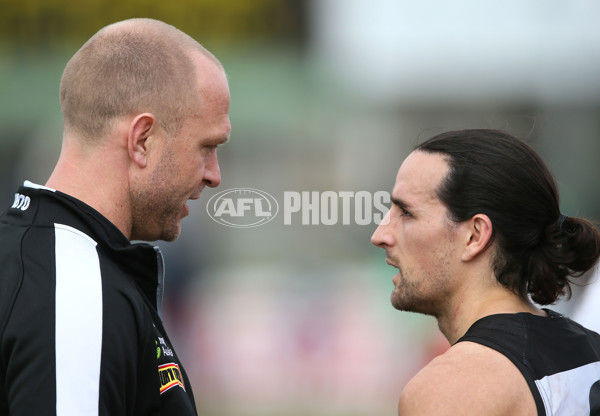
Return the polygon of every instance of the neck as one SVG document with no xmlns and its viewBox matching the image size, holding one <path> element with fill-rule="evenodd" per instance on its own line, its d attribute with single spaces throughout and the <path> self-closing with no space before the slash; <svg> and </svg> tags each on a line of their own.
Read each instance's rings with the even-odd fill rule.
<svg viewBox="0 0 600 416">
<path fill-rule="evenodd" d="M 486 316 L 503 313 L 514 313 L 525 312 L 537 315 L 546 316 L 545 312 L 535 306 L 529 301 L 524 299 L 496 283 L 491 287 L 487 287 L 479 291 L 472 291 L 466 295 L 458 296 L 452 301 L 449 309 L 438 316 L 438 327 L 452 345 L 464 335 L 471 326 L 478 320 Z"/>
<path fill-rule="evenodd" d="M 126 166 L 117 151 L 111 150 L 110 146 L 96 147 L 92 149 L 85 148 L 75 140 L 64 140 L 59 160 L 53 172 L 45 185 L 60 191 L 80 200 L 98 211 L 117 227 L 126 237 L 130 239 L 131 221 L 127 214 L 129 208 L 127 194 L 128 183 L 126 173 Z"/>
</svg>

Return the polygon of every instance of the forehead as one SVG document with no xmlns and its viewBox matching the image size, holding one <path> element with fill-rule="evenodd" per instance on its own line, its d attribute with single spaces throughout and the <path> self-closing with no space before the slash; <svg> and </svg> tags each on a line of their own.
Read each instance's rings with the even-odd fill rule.
<svg viewBox="0 0 600 416">
<path fill-rule="evenodd" d="M 401 200 L 408 204 L 413 205 L 428 203 L 434 203 L 438 200 L 436 194 L 439 185 L 446 175 L 449 169 L 449 166 L 444 156 L 440 154 L 418 151 L 414 151 L 403 162 L 398 172 L 392 196 L 397 199 Z"/>
<path fill-rule="evenodd" d="M 208 107 L 214 107 L 217 111 L 224 112 L 228 112 L 230 101 L 230 92 L 226 75 L 222 67 L 209 57 L 197 52 L 191 55 L 196 68 L 196 77 L 200 102 L 205 112 Z"/>
<path fill-rule="evenodd" d="M 198 89 L 198 95 L 199 99 L 196 107 L 193 112 L 194 115 L 189 119 L 190 124 L 203 133 L 207 140 L 211 140 L 218 144 L 227 140 L 231 130 L 231 126 L 229 117 L 230 99 L 230 93 L 226 75 L 222 67 L 206 56 L 197 53 L 193 55 L 193 59 L 196 66 L 196 74 Z"/>
</svg>

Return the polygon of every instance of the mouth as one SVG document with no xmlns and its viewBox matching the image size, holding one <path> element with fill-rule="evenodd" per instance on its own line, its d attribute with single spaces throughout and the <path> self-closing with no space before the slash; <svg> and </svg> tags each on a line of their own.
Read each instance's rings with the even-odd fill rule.
<svg viewBox="0 0 600 416">
<path fill-rule="evenodd" d="M 191 200 L 195 200 L 199 199 L 204 188 L 204 185 L 201 185 L 200 187 L 195 190 L 197 191 L 193 193 L 188 199 Z"/>
<path fill-rule="evenodd" d="M 393 262 L 388 258 L 386 256 L 386 263 L 391 266 L 397 269 L 399 269 L 399 267 Z"/>
<path fill-rule="evenodd" d="M 199 199 L 202 191 L 201 190 L 197 192 L 197 193 L 190 196 L 188 198 L 184 204 L 184 210 L 185 216 L 189 215 L 190 211 L 189 201 L 191 201 Z"/>
<path fill-rule="evenodd" d="M 397 285 L 398 281 L 398 280 L 401 276 L 401 272 L 399 266 L 398 266 L 388 258 L 386 258 L 386 263 L 391 266 L 395 268 L 398 272 L 393 276 L 392 281 L 395 284 L 393 285 Z"/>
</svg>

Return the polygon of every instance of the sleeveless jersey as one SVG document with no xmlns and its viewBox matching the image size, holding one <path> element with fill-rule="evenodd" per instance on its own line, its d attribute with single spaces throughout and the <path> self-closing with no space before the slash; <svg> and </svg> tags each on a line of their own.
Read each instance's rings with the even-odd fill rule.
<svg viewBox="0 0 600 416">
<path fill-rule="evenodd" d="M 549 317 L 537 316 L 529 313 L 501 314 L 487 316 L 475 322 L 463 337 L 456 342 L 471 341 L 491 348 L 503 354 L 513 362 L 525 378 L 533 395 L 539 416 L 583 415 L 600 415 L 600 335 L 553 311 L 545 309 Z"/>
</svg>

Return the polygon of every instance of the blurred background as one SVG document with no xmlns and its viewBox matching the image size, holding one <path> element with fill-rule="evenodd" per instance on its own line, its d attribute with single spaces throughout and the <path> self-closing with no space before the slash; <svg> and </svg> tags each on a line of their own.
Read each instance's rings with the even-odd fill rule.
<svg viewBox="0 0 600 416">
<path fill-rule="evenodd" d="M 87 0 L 83 3 L 63 0 L 0 0 L 0 207 L 10 207 L 16 187 L 26 179 L 44 184 L 60 152 L 62 123 L 58 99 L 59 78 L 67 61 L 90 36 L 107 24 L 130 17 L 154 17 L 176 26 L 199 40 L 222 61 L 228 74 L 232 95 L 232 138 L 219 152 L 223 182 L 218 189 L 207 189 L 183 223 L 184 233 L 175 243 L 160 243 L 168 269 L 164 316 L 170 336 L 189 373 L 201 415 L 268 415 L 371 416 L 395 414 L 398 394 L 411 376 L 447 346 L 432 318 L 395 311 L 389 304 L 394 269 L 385 264 L 385 253 L 369 244 L 375 225 L 303 225 L 298 221 L 285 226 L 282 215 L 259 227 L 242 229 L 218 225 L 207 215 L 206 202 L 219 191 L 231 188 L 255 188 L 273 195 L 281 205 L 284 191 L 391 191 L 399 165 L 416 143 L 445 130 L 476 127 L 501 128 L 526 139 L 545 159 L 559 182 L 562 210 L 569 215 L 600 219 L 600 7 L 599 1 L 507 0 L 502 2 L 373 0 Z M 570 314 L 575 302 L 558 304 L 555 308 Z"/>
</svg>

